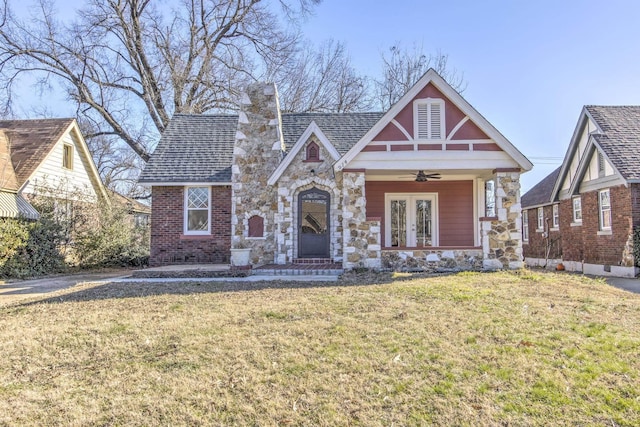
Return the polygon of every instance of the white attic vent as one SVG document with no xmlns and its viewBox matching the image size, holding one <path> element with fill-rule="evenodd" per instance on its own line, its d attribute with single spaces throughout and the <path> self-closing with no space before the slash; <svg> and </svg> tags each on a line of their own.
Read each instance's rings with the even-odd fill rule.
<svg viewBox="0 0 640 427">
<path fill-rule="evenodd" d="M 414 132 L 415 138 L 420 140 L 431 139 L 437 140 L 444 139 L 444 101 L 441 99 L 434 99 L 428 98 L 414 101 Z"/>
</svg>

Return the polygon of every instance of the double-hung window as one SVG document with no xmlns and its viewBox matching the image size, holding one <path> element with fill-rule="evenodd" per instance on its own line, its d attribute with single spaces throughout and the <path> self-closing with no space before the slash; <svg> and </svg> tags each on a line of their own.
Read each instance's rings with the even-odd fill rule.
<svg viewBox="0 0 640 427">
<path fill-rule="evenodd" d="M 609 189 L 605 190 L 599 191 L 599 220 L 600 230 L 611 230 L 611 225 L 612 221 L 611 210 L 610 193 Z"/>
<path fill-rule="evenodd" d="M 210 220 L 211 196 L 210 187 L 186 187 L 185 190 L 184 234 L 210 234 Z"/>
<path fill-rule="evenodd" d="M 552 207 L 552 228 L 559 228 L 559 205 L 555 203 Z"/>
<path fill-rule="evenodd" d="M 485 182 L 485 217 L 496 217 L 496 203 L 495 180 L 489 180 Z"/>
<path fill-rule="evenodd" d="M 581 196 L 577 196 L 572 198 L 573 214 L 573 222 L 576 223 L 581 223 L 582 221 Z"/>
<path fill-rule="evenodd" d="M 414 101 L 414 135 L 415 139 L 424 140 L 441 140 L 445 139 L 445 105 L 442 99 L 427 98 Z"/>
<path fill-rule="evenodd" d="M 544 211 L 543 207 L 539 207 L 538 209 L 537 207 L 537 230 L 541 231 L 542 230 L 544 229 Z"/>
<path fill-rule="evenodd" d="M 523 241 L 528 242 L 529 238 L 529 230 L 528 225 L 529 227 L 528 215 L 528 211 L 523 209 L 522 213 L 523 229 Z"/>
</svg>

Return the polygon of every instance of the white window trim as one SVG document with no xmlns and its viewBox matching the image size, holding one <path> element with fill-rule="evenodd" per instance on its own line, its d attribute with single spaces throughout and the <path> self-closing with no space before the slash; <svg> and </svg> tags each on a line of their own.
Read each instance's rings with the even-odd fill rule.
<svg viewBox="0 0 640 427">
<path fill-rule="evenodd" d="M 529 223 L 528 218 L 528 209 L 527 211 L 526 209 L 522 211 L 522 215 L 523 221 L 522 219 L 523 229 L 523 242 L 528 242 L 529 240 L 529 231 L 528 227 Z"/>
<path fill-rule="evenodd" d="M 414 101 L 413 106 L 414 134 L 414 140 L 425 140 L 425 138 L 419 138 L 418 109 L 418 105 L 427 105 L 428 128 L 427 132 L 428 136 L 426 140 L 446 140 L 445 113 L 445 103 L 443 99 L 437 98 L 426 98 L 424 99 L 418 99 Z M 440 138 L 436 139 L 432 138 L 432 125 L 430 117 L 431 115 L 431 105 L 436 104 L 440 105 L 440 127 L 441 133 Z"/>
<path fill-rule="evenodd" d="M 582 214 L 581 197 L 579 196 L 575 196 L 571 198 L 572 210 L 572 220 L 573 220 L 571 224 L 573 226 L 581 225 L 582 223 Z M 580 212 L 581 214 L 579 219 L 576 218 L 576 212 L 574 201 L 576 199 L 580 200 Z"/>
<path fill-rule="evenodd" d="M 558 205 L 557 203 L 552 205 L 552 226 L 551 230 L 559 230 L 559 203 Z"/>
<path fill-rule="evenodd" d="M 599 223 L 599 231 L 605 234 L 611 233 L 612 228 L 611 225 L 607 226 L 603 226 L 604 210 L 601 201 L 602 200 L 601 195 L 603 193 L 608 193 L 609 202 L 608 209 L 610 216 L 610 221 L 611 223 L 613 218 L 612 214 L 611 197 L 610 189 L 606 189 L 598 191 L 598 201 Z"/>
<path fill-rule="evenodd" d="M 391 242 L 391 200 L 404 199 L 408 201 L 407 207 L 411 201 L 417 199 L 425 199 L 432 200 L 432 238 L 433 242 L 432 247 L 438 247 L 439 243 L 439 220 L 438 197 L 438 193 L 385 193 L 385 232 L 384 247 L 389 248 L 389 242 Z M 414 246 L 407 246 L 407 248 L 411 248 L 422 249 L 422 247 Z M 407 233 L 411 232 L 409 224 L 407 222 Z M 407 235 L 407 243 L 409 243 L 411 239 Z"/>
<path fill-rule="evenodd" d="M 537 225 L 536 231 L 539 232 L 543 232 L 544 230 L 544 208 L 542 207 L 538 207 L 536 211 L 536 219 L 537 221 L 536 225 Z"/>
<path fill-rule="evenodd" d="M 211 192 L 211 186 L 194 185 L 192 186 L 185 186 L 184 189 L 183 221 L 183 235 L 211 235 L 211 209 L 212 205 Z M 188 230 L 188 193 L 190 188 L 207 188 L 208 200 L 207 216 L 208 220 L 207 223 L 208 227 L 206 231 L 204 230 Z"/>
</svg>

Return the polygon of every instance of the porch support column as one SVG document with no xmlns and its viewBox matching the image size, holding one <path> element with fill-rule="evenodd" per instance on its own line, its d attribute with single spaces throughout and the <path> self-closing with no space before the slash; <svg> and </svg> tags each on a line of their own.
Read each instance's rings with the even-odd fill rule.
<svg viewBox="0 0 640 427">
<path fill-rule="evenodd" d="M 482 221 L 481 226 L 482 243 L 484 256 L 483 267 L 487 269 L 516 269 L 524 267 L 522 251 L 522 223 L 521 214 L 519 170 L 495 170 L 494 174 L 496 186 L 496 217 Z"/>
<path fill-rule="evenodd" d="M 365 182 L 365 170 L 343 170 L 343 241 L 344 249 L 343 268 L 347 270 L 360 267 L 379 269 L 381 265 L 381 233 L 379 220 L 367 220 L 366 211 Z"/>
</svg>

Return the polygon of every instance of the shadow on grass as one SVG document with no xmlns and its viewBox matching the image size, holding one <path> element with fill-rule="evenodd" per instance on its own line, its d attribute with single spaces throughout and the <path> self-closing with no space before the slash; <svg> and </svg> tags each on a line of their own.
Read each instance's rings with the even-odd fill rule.
<svg viewBox="0 0 640 427">
<path fill-rule="evenodd" d="M 67 292 L 61 291 L 50 297 L 36 300 L 17 302 L 10 305 L 23 307 L 42 303 L 49 304 L 125 298 L 138 298 L 150 296 L 169 295 L 182 295 L 216 293 L 259 291 L 273 289 L 304 289 L 382 285 L 421 278 L 437 277 L 454 275 L 457 273 L 440 273 L 436 274 L 418 273 L 406 273 L 402 274 L 386 273 L 348 273 L 336 282 L 285 280 L 265 281 L 186 281 L 166 282 L 149 280 L 144 282 L 110 282 L 95 284 L 88 283 L 84 285 L 80 284 L 81 289 L 70 288 Z"/>
</svg>

